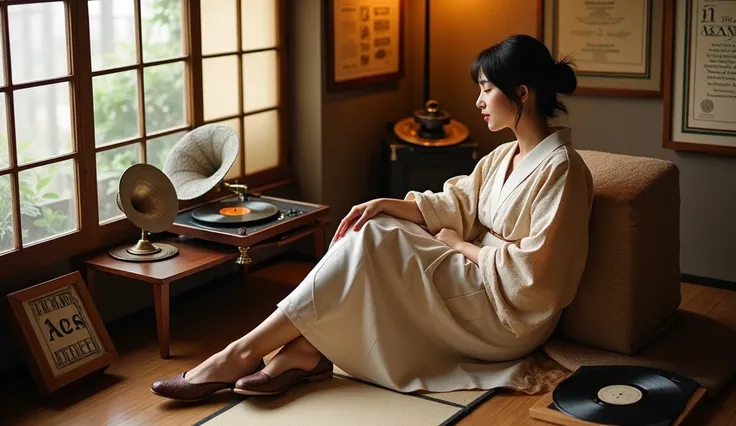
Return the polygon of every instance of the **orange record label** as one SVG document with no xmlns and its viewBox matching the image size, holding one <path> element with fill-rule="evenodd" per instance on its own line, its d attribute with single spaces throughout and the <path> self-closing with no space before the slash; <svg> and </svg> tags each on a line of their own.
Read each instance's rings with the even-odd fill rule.
<svg viewBox="0 0 736 426">
<path fill-rule="evenodd" d="M 223 208 L 219 210 L 219 213 L 225 216 L 237 216 L 249 214 L 251 210 L 245 207 L 226 207 L 228 208 Z"/>
</svg>

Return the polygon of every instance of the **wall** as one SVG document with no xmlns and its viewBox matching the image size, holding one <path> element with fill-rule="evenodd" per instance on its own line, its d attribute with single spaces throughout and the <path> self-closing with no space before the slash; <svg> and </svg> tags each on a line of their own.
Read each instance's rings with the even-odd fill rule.
<svg viewBox="0 0 736 426">
<path fill-rule="evenodd" d="M 304 201 L 317 202 L 323 198 L 322 174 L 322 91 L 321 80 L 322 66 L 316 53 L 321 51 L 321 15 L 320 0 L 303 0 L 293 3 L 288 15 L 287 41 L 290 56 L 288 60 L 295 65 L 290 73 L 288 82 L 291 95 L 291 123 L 293 128 L 292 155 L 295 166 L 295 172 L 299 179 L 298 186 Z"/>
<path fill-rule="evenodd" d="M 706 154 L 683 152 L 662 148 L 662 127 L 663 105 L 662 100 L 642 100 L 598 98 L 577 96 L 566 100 L 569 111 L 567 121 L 574 129 L 575 144 L 581 148 L 660 158 L 673 162 L 679 167 L 681 194 L 681 273 L 736 282 L 736 265 L 734 261 L 734 242 L 736 238 L 736 224 L 734 220 L 736 209 L 736 158 Z"/>
<path fill-rule="evenodd" d="M 340 221 L 353 205 L 375 198 L 378 194 L 378 176 L 374 173 L 379 159 L 380 139 L 388 121 L 398 120 L 410 115 L 413 110 L 421 107 L 422 93 L 424 10 L 423 2 L 407 1 L 404 13 L 404 78 L 397 84 L 388 84 L 362 89 L 328 94 L 324 88 L 326 69 L 324 58 L 326 48 L 323 0 L 301 0 L 290 4 L 290 27 L 293 64 L 294 107 L 297 112 L 292 118 L 294 127 L 294 161 L 299 180 L 299 186 L 304 200 L 330 205 L 333 220 L 326 233 L 328 240 L 332 236 Z"/>
<path fill-rule="evenodd" d="M 736 222 L 733 218 L 736 210 L 736 158 L 674 151 L 662 148 L 662 128 L 663 104 L 661 100 L 572 96 L 564 99 L 570 114 L 559 122 L 573 126 L 574 144 L 581 149 L 592 149 L 624 154 L 653 157 L 672 161 L 680 168 L 681 202 L 681 271 L 685 274 L 736 282 L 733 242 L 736 238 Z M 468 125 L 472 137 L 480 143 L 482 153 L 488 152 L 500 143 L 513 139 L 513 133 L 502 132 L 491 135 L 474 104 L 479 90 L 470 80 L 468 68 L 474 57 L 479 51 L 514 33 L 537 34 L 536 0 L 452 1 L 432 1 L 431 18 L 431 93 L 455 118 Z"/>
<path fill-rule="evenodd" d="M 431 30 L 430 35 L 431 46 L 430 57 L 430 96 L 440 102 L 441 108 L 447 110 L 451 115 L 469 128 L 471 137 L 479 143 L 481 155 L 487 153 L 500 143 L 513 139 L 513 132 L 505 131 L 494 134 L 489 132 L 487 126 L 475 104 L 479 93 L 479 87 L 470 78 L 469 68 L 476 55 L 484 49 L 503 40 L 507 36 L 516 33 L 536 35 L 537 27 L 536 0 L 453 1 L 441 0 L 431 2 L 430 19 Z"/>
</svg>

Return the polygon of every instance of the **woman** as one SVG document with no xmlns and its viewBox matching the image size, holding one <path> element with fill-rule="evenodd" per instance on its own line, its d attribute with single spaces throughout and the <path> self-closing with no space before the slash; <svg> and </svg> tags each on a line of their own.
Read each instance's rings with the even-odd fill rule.
<svg viewBox="0 0 736 426">
<path fill-rule="evenodd" d="M 153 383 L 152 392 L 174 399 L 199 400 L 222 388 L 246 395 L 278 394 L 298 382 L 331 378 L 332 362 L 351 375 L 404 393 L 416 390 L 442 391 L 502 387 L 526 390 L 522 359 L 545 342 L 555 328 L 561 312 L 573 299 L 587 259 L 589 213 L 592 203 L 592 179 L 584 162 L 571 145 L 570 129 L 550 129 L 548 121 L 566 108 L 557 100 L 557 93 L 573 93 L 577 80 L 568 62 L 555 62 L 544 45 L 532 37 L 516 35 L 480 53 L 471 66 L 471 77 L 481 89 L 476 104 L 490 131 L 512 128 L 518 140 L 503 144 L 479 160 L 471 175 L 449 179 L 440 193 L 411 191 L 404 199 L 377 199 L 355 206 L 340 223 L 327 253 L 296 289 L 278 304 L 278 309 L 258 327 L 185 374 Z M 264 367 L 262 357 L 281 347 L 277 355 Z"/>
</svg>

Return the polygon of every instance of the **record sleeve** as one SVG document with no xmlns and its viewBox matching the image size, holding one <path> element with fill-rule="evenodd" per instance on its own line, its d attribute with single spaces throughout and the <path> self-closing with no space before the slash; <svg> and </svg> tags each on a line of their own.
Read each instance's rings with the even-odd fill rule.
<svg viewBox="0 0 736 426">
<path fill-rule="evenodd" d="M 678 425 L 701 399 L 706 390 L 697 381 L 665 370 L 635 366 L 584 366 L 566 378 L 552 391 L 539 400 L 530 410 L 530 417 L 561 425 L 650 425 L 655 426 Z"/>
</svg>

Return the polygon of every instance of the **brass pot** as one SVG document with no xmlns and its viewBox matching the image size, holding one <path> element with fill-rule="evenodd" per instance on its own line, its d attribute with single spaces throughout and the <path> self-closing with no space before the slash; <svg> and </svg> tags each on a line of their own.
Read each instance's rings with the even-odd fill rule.
<svg viewBox="0 0 736 426">
<path fill-rule="evenodd" d="M 419 125 L 418 136 L 422 138 L 431 139 L 440 139 L 447 136 L 443 126 L 450 124 L 451 120 L 450 114 L 445 111 L 440 110 L 438 101 L 434 100 L 430 100 L 425 103 L 425 107 L 426 108 L 414 111 L 414 119 Z"/>
</svg>

